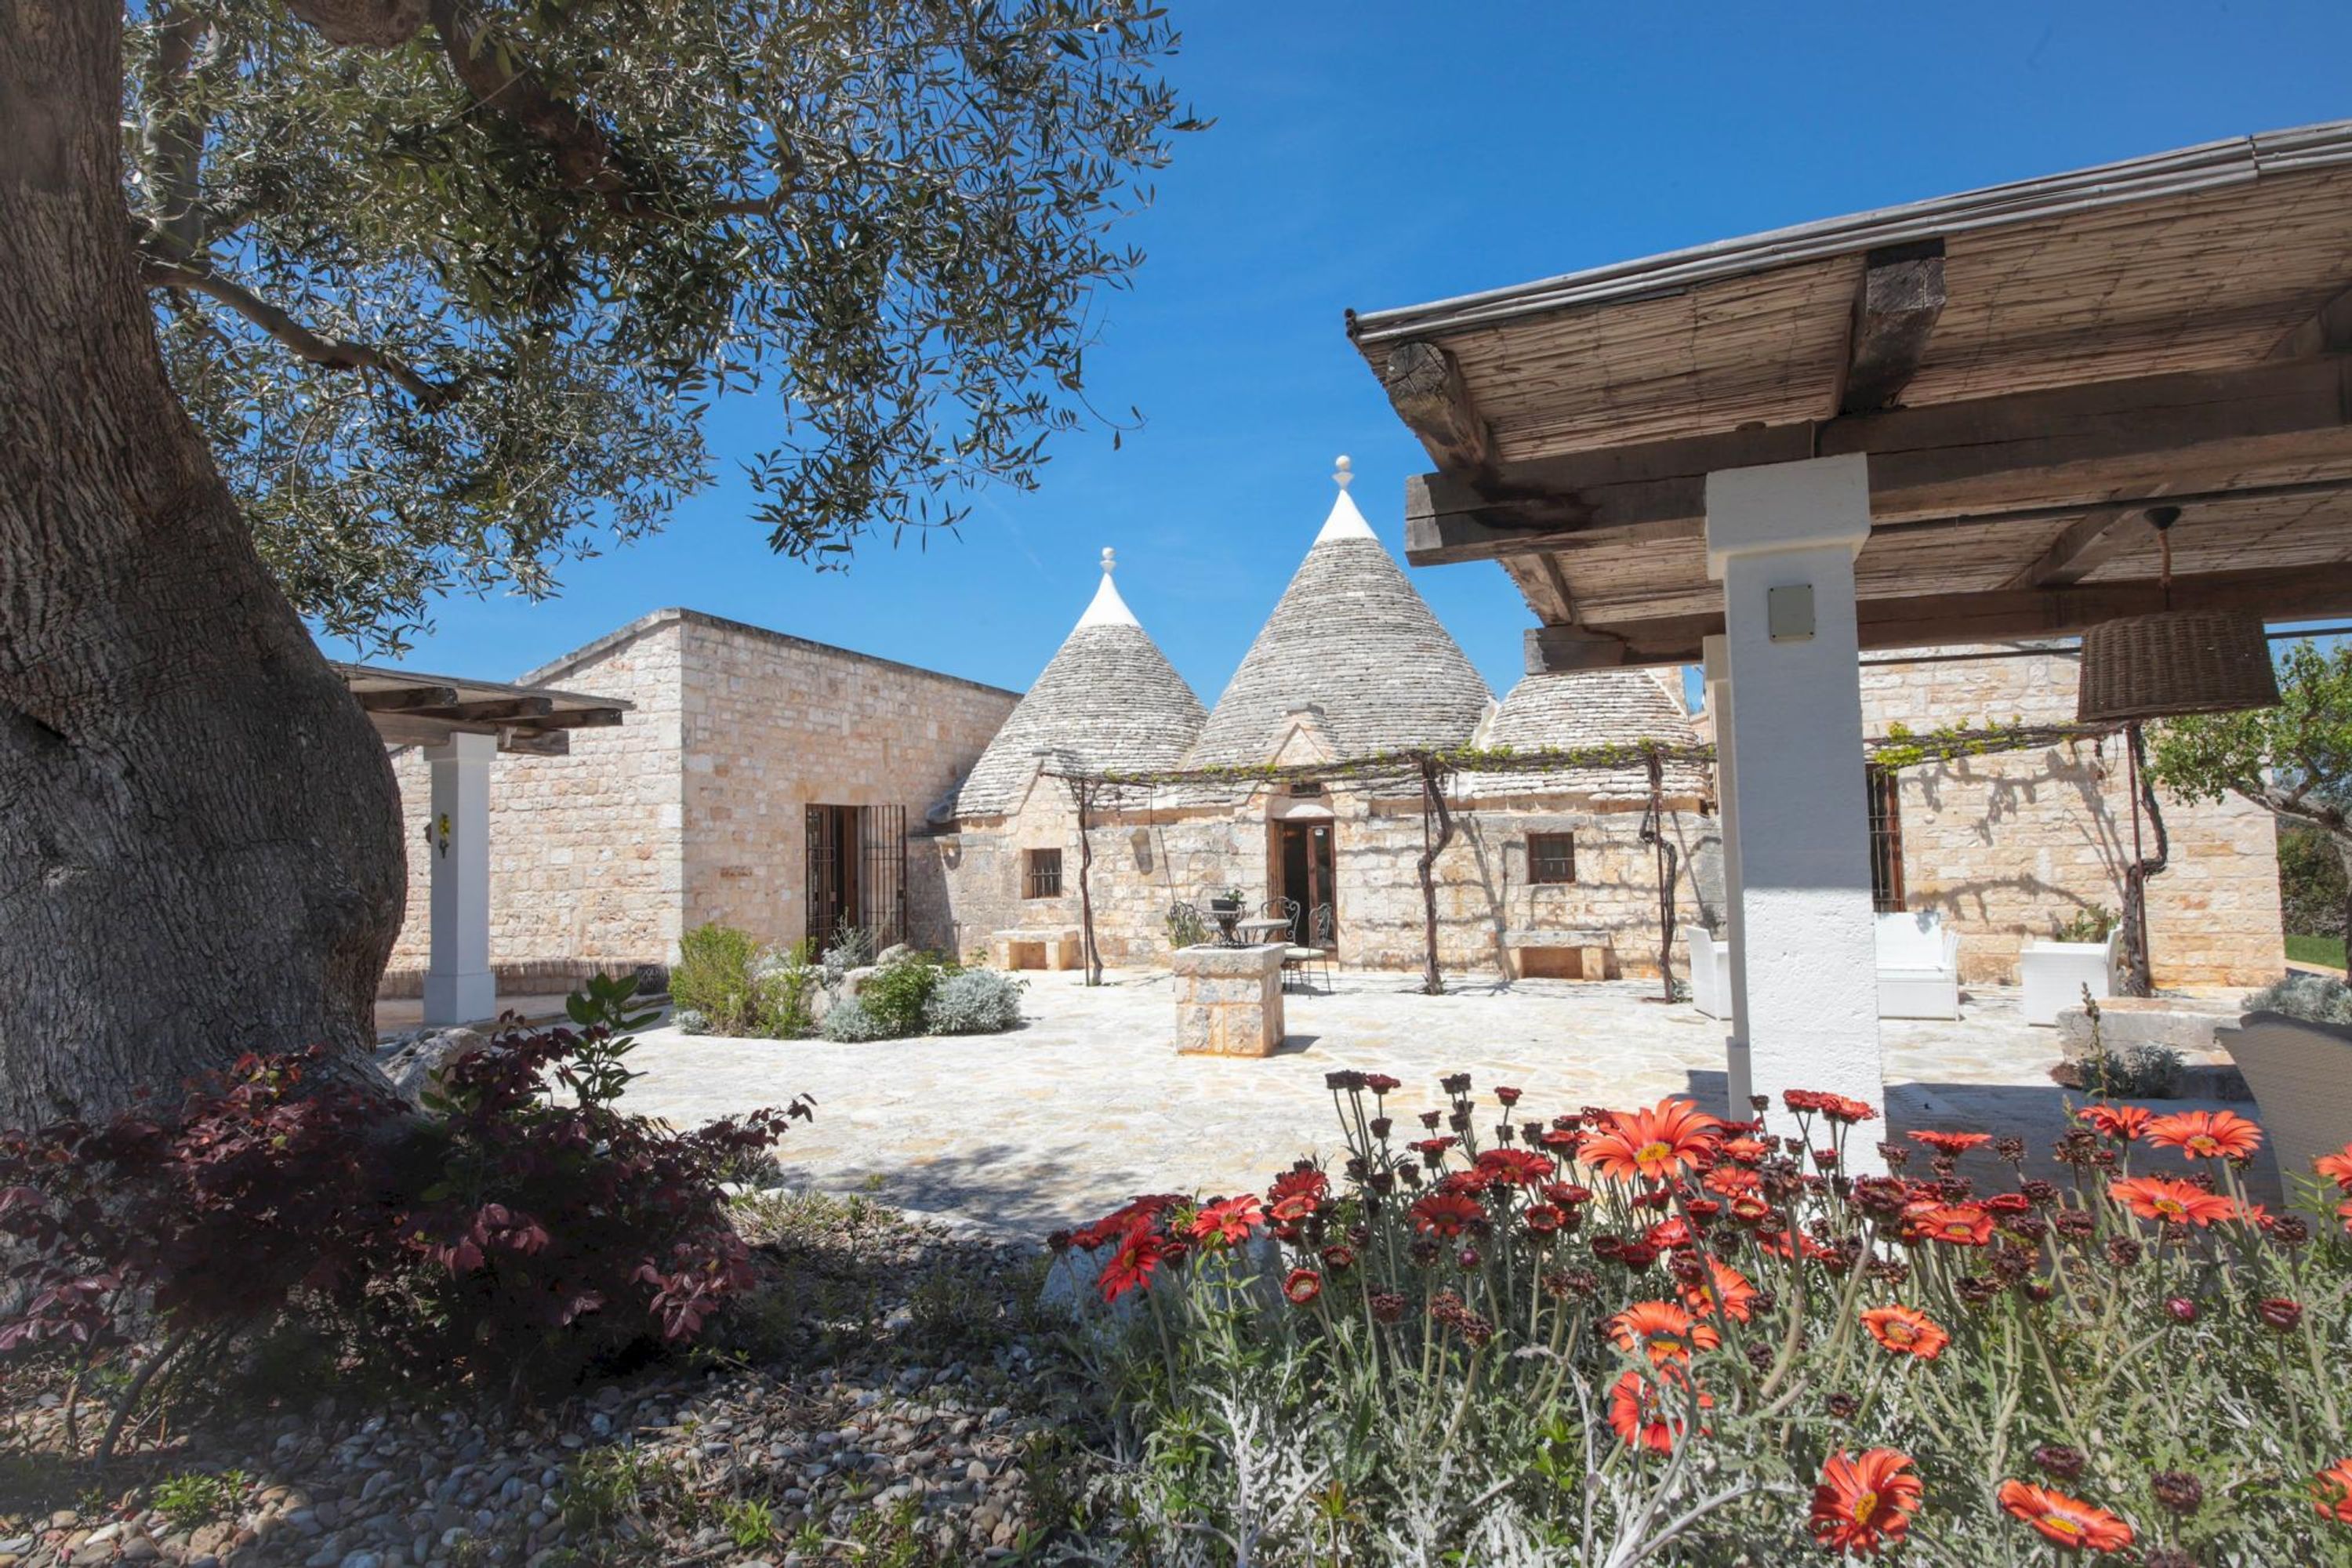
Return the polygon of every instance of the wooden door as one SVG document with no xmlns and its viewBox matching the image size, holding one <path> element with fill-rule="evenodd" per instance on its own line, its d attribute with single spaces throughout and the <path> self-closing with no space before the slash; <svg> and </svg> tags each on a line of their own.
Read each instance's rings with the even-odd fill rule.
<svg viewBox="0 0 2352 1568">
<path fill-rule="evenodd" d="M 1286 821 L 1275 823 L 1274 863 L 1269 881 L 1278 895 L 1297 904 L 1299 913 L 1289 938 L 1293 945 L 1307 945 L 1314 940 L 1314 913 L 1322 904 L 1336 904 L 1334 868 L 1335 858 L 1333 825 L 1328 821 Z"/>
<path fill-rule="evenodd" d="M 811 804 L 806 809 L 806 919 L 804 933 L 820 951 L 833 941 L 845 925 L 857 924 L 860 908 L 857 807 Z"/>
</svg>

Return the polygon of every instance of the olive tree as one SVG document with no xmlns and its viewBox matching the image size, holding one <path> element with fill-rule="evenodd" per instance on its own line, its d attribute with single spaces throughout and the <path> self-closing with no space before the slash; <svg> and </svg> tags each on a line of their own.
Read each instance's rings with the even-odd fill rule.
<svg viewBox="0 0 2352 1568">
<path fill-rule="evenodd" d="M 646 533 L 711 475 L 703 421 L 718 399 L 756 400 L 770 435 L 749 465 L 773 547 L 821 565 L 842 561 L 864 533 L 951 524 L 975 484 L 1034 485 L 1048 437 L 1087 418 L 1083 371 L 1100 290 L 1124 283 L 1139 259 L 1109 232 L 1188 121 L 1157 73 L 1176 40 L 1158 13 L 1126 0 L 0 0 L 0 1120 L 100 1112 L 256 1045 L 333 1042 L 357 1065 L 404 898 L 394 789 L 381 743 L 313 646 L 310 628 L 395 649 L 448 590 L 549 592 L 563 560 Z"/>
<path fill-rule="evenodd" d="M 2285 647 L 2277 658 L 2282 701 L 2274 708 L 2168 720 L 2152 731 L 2151 776 L 2186 799 L 2212 800 L 2232 794 L 2261 806 L 2281 820 L 2323 835 L 2352 879 L 2352 642 L 2338 642 L 2331 652 L 2308 640 Z"/>
</svg>

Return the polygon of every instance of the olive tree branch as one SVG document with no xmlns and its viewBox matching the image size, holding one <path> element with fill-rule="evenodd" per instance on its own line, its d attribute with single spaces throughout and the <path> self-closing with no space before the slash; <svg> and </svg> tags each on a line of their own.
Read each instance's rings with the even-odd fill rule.
<svg viewBox="0 0 2352 1568">
<path fill-rule="evenodd" d="M 408 392 L 427 413 L 457 395 L 457 384 L 433 382 L 395 356 L 375 346 L 327 337 L 299 322 L 288 311 L 220 275 L 151 256 L 142 265 L 142 281 L 151 287 L 204 295 L 243 317 L 305 362 L 330 370 L 373 370 Z"/>
</svg>

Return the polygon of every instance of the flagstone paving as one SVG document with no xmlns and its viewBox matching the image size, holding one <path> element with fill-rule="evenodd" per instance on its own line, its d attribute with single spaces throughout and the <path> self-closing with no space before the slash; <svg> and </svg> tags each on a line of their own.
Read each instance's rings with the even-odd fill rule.
<svg viewBox="0 0 2352 1568">
<path fill-rule="evenodd" d="M 1497 1084 L 1524 1089 L 1520 1118 L 1595 1104 L 1626 1106 L 1685 1093 L 1716 1109 L 1724 1099 L 1723 1026 L 1688 1005 L 1656 1003 L 1654 984 L 1535 981 L 1423 996 L 1403 977 L 1340 977 L 1334 994 L 1290 994 L 1286 1049 L 1263 1060 L 1176 1056 L 1171 983 L 1163 973 L 1116 973 L 1090 990 L 1074 974 L 1031 975 L 1022 1027 L 1004 1035 L 845 1044 L 688 1037 L 665 1026 L 643 1034 L 625 1104 L 684 1124 L 809 1093 L 817 1101 L 814 1122 L 797 1124 L 778 1152 L 788 1184 L 840 1192 L 867 1190 L 899 1206 L 950 1214 L 999 1230 L 1041 1235 L 1148 1191 L 1230 1191 L 1261 1186 L 1295 1157 L 1341 1153 L 1326 1073 L 1340 1068 L 1385 1072 L 1405 1082 L 1389 1102 L 1399 1122 L 1442 1101 L 1437 1078 L 1467 1070 L 1481 1095 Z M 1885 1021 L 1883 1034 L 1894 1129 L 1940 1127 L 2019 1132 L 2042 1170 L 2064 1119 L 2066 1095 L 2047 1076 L 2061 1056 L 2055 1031 L 2022 1025 L 2015 991 L 1986 988 L 1968 994 L 1961 1021 Z M 2258 1195 L 2276 1196 L 2267 1155 L 2250 1174 Z M 1992 1178 L 1998 1167 L 1979 1152 L 1964 1168 Z M 2166 1109 L 2218 1105 L 2184 1099 Z"/>
</svg>

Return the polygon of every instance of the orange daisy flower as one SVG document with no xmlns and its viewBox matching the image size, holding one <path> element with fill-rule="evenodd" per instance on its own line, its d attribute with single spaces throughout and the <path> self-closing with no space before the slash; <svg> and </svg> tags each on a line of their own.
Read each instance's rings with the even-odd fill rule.
<svg viewBox="0 0 2352 1568">
<path fill-rule="evenodd" d="M 1910 1139 L 1939 1153 L 1955 1156 L 1988 1143 L 1992 1140 L 1990 1133 L 1920 1130 L 1910 1131 L 1907 1135 Z"/>
<path fill-rule="evenodd" d="M 1690 1311 L 1670 1301 L 1653 1300 L 1634 1303 L 1608 1321 L 1607 1330 L 1621 1351 L 1644 1350 L 1654 1364 L 1686 1361 L 1694 1350 L 1713 1350 L 1720 1345 L 1720 1338 L 1715 1328 L 1696 1322 Z"/>
<path fill-rule="evenodd" d="M 1643 1178 L 1664 1181 L 1686 1168 L 1703 1170 L 1713 1163 L 1721 1122 L 1688 1100 L 1666 1099 L 1649 1110 L 1615 1114 L 1608 1126 L 1587 1142 L 1577 1157 L 1612 1178 L 1627 1181 Z"/>
<path fill-rule="evenodd" d="M 1626 1371 L 1614 1385 L 1610 1395 L 1608 1418 L 1612 1430 L 1630 1447 L 1643 1447 L 1661 1454 L 1672 1452 L 1685 1418 L 1685 1399 L 1677 1392 L 1671 1415 L 1662 1403 L 1661 1394 L 1666 1383 L 1682 1384 L 1682 1379 L 1673 1367 L 1660 1367 L 1655 1383 L 1638 1370 Z M 1702 1391 L 1696 1398 L 1700 1409 L 1712 1407 L 1712 1398 Z"/>
<path fill-rule="evenodd" d="M 2002 1509 L 2061 1547 L 2074 1551 L 2114 1552 L 2130 1545 L 2136 1536 L 2130 1525 L 2114 1513 L 2048 1489 L 2012 1479 L 2002 1482 L 1996 1498 Z"/>
<path fill-rule="evenodd" d="M 2352 1200 L 2348 1200 L 2336 1207 L 2336 1214 L 2344 1220 L 2347 1232 L 2352 1232 Z"/>
<path fill-rule="evenodd" d="M 2147 1138 L 2152 1147 L 2178 1149 L 2192 1158 L 2245 1158 L 2255 1152 L 2262 1143 L 2262 1131 L 2256 1124 L 2230 1111 L 2194 1110 L 2176 1113 L 2153 1120 L 2147 1126 Z"/>
<path fill-rule="evenodd" d="M 2236 1215 L 2236 1205 L 2229 1198 L 2211 1194 L 2180 1180 L 2158 1177 L 2136 1177 L 2113 1182 L 2108 1188 L 2109 1198 L 2124 1205 L 2142 1219 L 2184 1223 L 2200 1227 Z"/>
<path fill-rule="evenodd" d="M 1822 1480 L 1815 1489 L 1809 1523 L 1817 1542 L 1830 1551 L 1873 1555 L 1883 1546 L 1901 1543 L 1912 1515 L 1919 1507 L 1923 1488 L 1909 1456 L 1889 1448 L 1873 1448 L 1852 1459 L 1842 1449 L 1824 1463 Z"/>
<path fill-rule="evenodd" d="M 1895 1304 L 1864 1310 L 1859 1319 L 1866 1330 L 1886 1351 L 1934 1361 L 1951 1338 L 1947 1331 L 1924 1313 L 1906 1306 Z"/>
<path fill-rule="evenodd" d="M 1906 1211 L 1910 1233 L 1954 1246 L 1982 1247 L 1990 1243 L 1993 1228 L 1993 1215 L 1974 1205 L 1930 1205 L 1915 1212 Z"/>
<path fill-rule="evenodd" d="M 2352 1458 L 2347 1458 L 2318 1472 L 2315 1479 L 2317 1510 L 2321 1518 L 2352 1525 Z"/>
<path fill-rule="evenodd" d="M 1707 1259 L 1712 1276 L 1712 1287 L 1693 1284 L 1684 1290 L 1684 1300 L 1693 1312 L 1702 1317 L 1710 1316 L 1718 1306 L 1729 1317 L 1742 1323 L 1749 1321 L 1757 1291 L 1749 1279 L 1738 1269 L 1712 1257 Z"/>
<path fill-rule="evenodd" d="M 2090 1105 L 2078 1109 L 2074 1115 L 2102 1135 L 2122 1142 L 2136 1140 L 2147 1128 L 2153 1114 L 2144 1107 L 2102 1103 Z"/>
<path fill-rule="evenodd" d="M 2345 1148 L 2335 1153 L 2319 1157 L 2315 1163 L 2317 1173 L 2321 1175 L 2334 1181 L 2341 1190 L 2352 1191 L 2352 1143 L 2347 1143 Z"/>
</svg>

